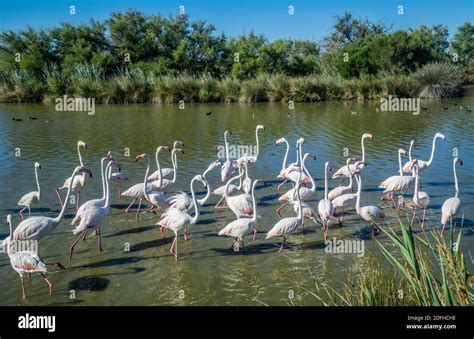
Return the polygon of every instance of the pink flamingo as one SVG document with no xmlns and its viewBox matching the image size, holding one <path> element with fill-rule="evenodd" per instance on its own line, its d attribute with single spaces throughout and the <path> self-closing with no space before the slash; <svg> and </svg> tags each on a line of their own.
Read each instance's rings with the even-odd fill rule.
<svg viewBox="0 0 474 339">
<path fill-rule="evenodd" d="M 422 230 L 424 227 L 425 218 L 426 214 L 426 210 L 430 202 L 430 197 L 428 193 L 421 191 L 420 192 L 418 188 L 419 184 L 419 171 L 417 163 L 419 161 L 415 160 L 414 161 L 413 168 L 415 175 L 415 185 L 414 194 L 413 198 L 414 206 L 413 216 L 411 222 L 412 224 L 416 214 L 416 209 L 418 208 L 422 208 L 423 210 L 423 214 L 421 226 Z"/>
<path fill-rule="evenodd" d="M 84 187 L 86 183 L 86 176 L 84 172 L 82 175 L 74 177 L 72 184 L 72 190 L 77 193 L 76 210 L 80 209 L 79 208 L 80 192 Z M 71 182 L 70 178 L 66 179 L 61 187 L 56 188 L 56 193 L 60 203 L 62 207 L 63 204 L 59 191 L 60 190 L 69 188 L 71 186 Z M 83 147 L 87 149 L 88 147 L 86 143 L 82 141 L 77 141 L 77 149 L 80 165 L 82 167 L 84 167 L 81 153 L 80 148 Z M 66 201 L 68 199 L 65 199 L 65 203 Z"/>
<path fill-rule="evenodd" d="M 298 180 L 300 169 L 299 165 L 301 161 L 302 149 L 302 145 L 305 141 L 304 138 L 299 138 L 296 143 L 296 147 L 297 151 L 296 152 L 297 162 L 287 165 L 287 160 L 289 149 L 289 144 L 285 138 L 281 138 L 276 141 L 276 146 L 282 143 L 285 143 L 287 147 L 286 150 L 282 165 L 282 169 L 277 177 L 278 178 L 286 179 L 278 185 L 277 190 L 280 190 L 282 186 L 290 180 L 294 182 Z M 309 183 L 310 179 L 304 172 L 302 175 L 302 183 Z"/>
<path fill-rule="evenodd" d="M 232 133 L 230 130 L 226 130 L 224 133 L 225 148 L 226 156 L 226 160 L 223 164 L 221 168 L 221 181 L 223 182 L 228 179 L 232 176 L 234 172 L 232 168 L 232 161 L 230 160 L 229 145 L 227 138 L 228 135 L 232 135 Z"/>
<path fill-rule="evenodd" d="M 194 225 L 199 217 L 199 207 L 196 199 L 194 190 L 193 185 L 195 181 L 199 181 L 203 182 L 207 184 L 206 180 L 201 175 L 197 175 L 191 180 L 190 187 L 191 192 L 195 213 L 194 217 L 192 217 L 188 214 L 178 209 L 174 208 L 169 209 L 163 214 L 161 219 L 156 225 L 161 226 L 160 231 L 163 233 L 164 228 L 170 229 L 175 235 L 174 239 L 170 248 L 170 251 L 173 255 L 177 262 L 178 258 L 178 232 L 187 226 Z"/>
<path fill-rule="evenodd" d="M 257 223 L 257 214 L 255 194 L 255 186 L 261 181 L 257 179 L 253 182 L 251 190 L 252 201 L 253 205 L 253 214 L 251 218 L 241 218 L 234 221 L 230 223 L 220 231 L 219 231 L 218 235 L 223 236 L 229 236 L 236 237 L 231 247 L 240 251 L 240 244 L 243 250 L 244 248 L 243 237 L 248 234 L 253 233 L 253 240 L 256 240 L 257 229 L 255 228 Z M 233 247 L 236 245 L 237 243 L 237 247 Z"/>
<path fill-rule="evenodd" d="M 214 207 L 215 208 L 223 208 L 227 207 L 225 203 L 225 196 L 224 196 L 226 189 L 227 183 L 213 190 L 211 194 L 219 196 L 221 197 Z M 239 185 L 231 184 L 230 183 L 227 189 L 229 195 L 233 193 L 241 190 L 242 189 L 243 183 L 242 176 L 240 176 L 239 183 Z M 239 174 L 242 173 L 243 169 L 241 166 L 239 169 Z M 221 204 L 224 200 L 224 204 L 221 205 Z"/>
<path fill-rule="evenodd" d="M 333 200 L 337 197 L 344 194 L 348 193 L 352 193 L 353 187 L 353 176 L 349 176 L 349 185 L 345 186 L 341 185 L 336 187 L 330 191 L 329 191 L 328 195 L 328 199 L 332 201 Z M 357 160 L 354 158 L 348 157 L 346 163 L 347 169 L 351 174 L 350 168 L 350 164 L 351 162 Z"/>
<path fill-rule="evenodd" d="M 457 214 L 458 216 L 461 206 L 461 201 L 459 197 L 459 188 L 457 175 L 456 168 L 456 164 L 459 163 L 462 167 L 463 161 L 456 156 L 453 160 L 453 169 L 455 184 L 455 196 L 447 199 L 443 204 L 441 209 L 442 211 L 442 215 L 441 219 L 442 227 L 441 234 L 443 234 L 447 221 L 450 219 L 452 220 Z"/>
<path fill-rule="evenodd" d="M 406 154 L 406 151 L 400 148 L 398 151 L 399 167 L 399 175 L 393 176 L 388 178 L 377 186 L 384 189 L 384 194 L 381 198 L 381 200 L 388 198 L 393 201 L 393 192 L 403 192 L 415 183 L 415 179 L 414 175 L 410 176 L 403 175 L 402 162 L 401 158 L 402 154 Z"/>
<path fill-rule="evenodd" d="M 322 222 L 325 242 L 327 239 L 329 224 L 333 217 L 334 213 L 334 209 L 333 205 L 331 201 L 328 197 L 328 169 L 331 170 L 331 164 L 328 162 L 325 163 L 325 185 L 324 198 L 318 202 L 318 213 L 320 218 Z"/>
<path fill-rule="evenodd" d="M 169 192 L 174 186 L 177 180 L 177 173 L 176 162 L 173 162 L 173 177 L 171 180 L 163 177 L 160 177 L 156 180 L 151 183 L 155 186 L 152 190 L 159 192 Z M 176 148 L 171 151 L 172 157 L 176 158 L 176 153 L 179 152 L 184 155 L 184 151 L 181 149 Z"/>
<path fill-rule="evenodd" d="M 167 179 L 172 178 L 176 172 L 174 171 L 178 169 L 178 165 L 176 153 L 171 152 L 171 159 L 173 167 L 174 168 L 160 168 L 159 165 L 158 154 L 159 156 L 158 148 L 155 154 L 155 159 L 157 166 L 157 170 L 150 175 L 147 180 L 150 182 L 152 182 L 159 179 L 160 174 L 160 170 L 161 170 L 162 176 Z M 183 147 L 184 147 L 184 143 L 178 140 L 173 142 L 173 150 L 177 149 L 178 144 L 179 144 Z"/>
<path fill-rule="evenodd" d="M 256 128 L 255 132 L 256 142 L 256 154 L 253 156 L 249 156 L 245 155 L 235 161 L 239 164 L 245 161 L 250 163 L 254 163 L 257 161 L 259 153 L 259 130 L 264 129 L 266 128 L 262 125 L 257 125 Z"/>
<path fill-rule="evenodd" d="M 429 159 L 428 161 L 418 160 L 418 163 L 419 171 L 421 171 L 429 167 L 433 163 L 436 145 L 437 138 L 438 139 L 446 140 L 444 135 L 440 133 L 436 133 L 434 137 L 433 137 L 431 154 Z M 414 161 L 410 160 L 403 166 L 403 171 L 406 173 L 412 173 L 413 162 Z"/>
<path fill-rule="evenodd" d="M 372 140 L 373 138 L 372 134 L 368 133 L 364 133 L 361 138 L 361 142 L 362 158 L 361 162 L 357 165 L 353 164 L 350 165 L 350 169 L 353 174 L 360 174 L 364 168 L 366 163 L 365 156 L 365 139 L 369 139 Z M 336 171 L 332 177 L 332 179 L 341 178 L 343 178 L 343 181 L 350 176 L 350 173 L 347 167 L 348 166 L 343 166 Z"/>
<path fill-rule="evenodd" d="M 37 187 L 37 191 L 33 191 L 26 194 L 22 196 L 18 202 L 18 206 L 24 206 L 19 212 L 23 221 L 24 217 L 23 212 L 26 209 L 28 209 L 29 216 L 31 216 L 31 208 L 32 206 L 37 204 L 40 200 L 42 195 L 41 193 L 41 189 L 38 176 L 38 170 L 41 170 L 41 166 L 39 162 L 35 162 L 34 164 L 35 172 L 35 176 Z"/>
<path fill-rule="evenodd" d="M 252 216 L 254 212 L 253 209 L 252 198 L 249 194 L 245 193 L 235 196 L 229 196 L 229 193 L 227 189 L 230 185 L 232 181 L 239 179 L 243 176 L 244 172 L 243 171 L 237 176 L 232 178 L 228 181 L 226 185 L 226 189 L 224 195 L 227 205 L 232 211 L 235 214 L 237 218 L 248 217 Z"/>
<path fill-rule="evenodd" d="M 371 222 L 372 232 L 372 239 L 375 234 L 375 227 L 379 232 L 379 228 L 375 221 L 385 220 L 385 216 L 384 211 L 380 208 L 376 206 L 371 205 L 365 206 L 361 206 L 361 198 L 362 184 L 362 180 L 360 175 L 356 175 L 355 177 L 358 184 L 357 198 L 356 203 L 356 208 L 357 214 L 367 221 Z"/>
</svg>

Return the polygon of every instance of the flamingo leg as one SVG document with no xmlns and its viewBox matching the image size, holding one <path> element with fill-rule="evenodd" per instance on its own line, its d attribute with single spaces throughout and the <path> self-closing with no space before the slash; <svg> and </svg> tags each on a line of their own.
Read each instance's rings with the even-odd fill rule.
<svg viewBox="0 0 474 339">
<path fill-rule="evenodd" d="M 31 217 L 31 210 L 30 206 L 27 206 L 28 210 L 29 217 Z"/>
<path fill-rule="evenodd" d="M 166 241 L 166 237 L 164 231 L 164 227 L 162 227 L 164 226 L 160 227 L 160 232 L 162 233 L 164 241 L 165 239 Z"/>
<path fill-rule="evenodd" d="M 288 181 L 288 179 L 285 179 L 284 181 L 277 186 L 277 190 L 279 191 L 283 185 L 285 185 Z"/>
<path fill-rule="evenodd" d="M 103 249 L 101 245 L 101 231 L 97 229 L 95 231 L 98 238 L 98 249 L 101 253 L 103 250 Z"/>
<path fill-rule="evenodd" d="M 341 211 L 341 215 L 339 219 L 339 225 L 342 226 L 343 222 L 344 210 L 342 207 Z"/>
<path fill-rule="evenodd" d="M 62 209 L 63 206 L 63 203 L 60 195 L 59 190 L 57 187 L 55 190 L 56 193 Z"/>
<path fill-rule="evenodd" d="M 27 208 L 25 207 L 23 208 L 19 211 L 21 218 L 22 221 L 24 218 L 23 211 Z"/>
<path fill-rule="evenodd" d="M 305 232 L 304 223 L 305 219 L 303 216 L 302 225 L 302 234 L 306 233 Z"/>
<path fill-rule="evenodd" d="M 142 198 L 140 198 L 139 201 L 139 203 L 135 218 L 136 218 L 137 221 L 141 220 L 140 219 L 140 210 L 142 202 Z"/>
<path fill-rule="evenodd" d="M 177 262 L 178 259 L 178 254 L 177 245 L 178 239 L 177 233 L 174 238 L 170 248 L 169 250 L 173 255 L 175 258 Z"/>
<path fill-rule="evenodd" d="M 421 228 L 424 229 L 424 225 L 426 214 L 426 207 L 423 212 L 423 214 Z"/>
<path fill-rule="evenodd" d="M 24 280 L 22 275 L 20 275 L 21 282 L 22 294 L 22 299 L 26 299 L 26 296 L 24 284 Z"/>
<path fill-rule="evenodd" d="M 76 208 L 76 212 L 79 208 L 80 206 L 79 202 L 80 200 L 80 190 L 77 194 Z"/>
<path fill-rule="evenodd" d="M 276 212 L 279 216 L 281 219 L 281 215 L 280 213 L 281 209 L 288 205 L 289 203 L 289 201 L 286 202 L 282 205 L 276 209 Z"/>
<path fill-rule="evenodd" d="M 224 199 L 226 197 L 222 196 L 221 198 L 214 207 L 215 208 L 220 208 L 220 206 L 219 206 Z"/>
<path fill-rule="evenodd" d="M 283 252 L 284 248 L 284 245 L 286 241 L 286 239 L 284 236 L 279 250 L 279 253 Z"/>
<path fill-rule="evenodd" d="M 80 239 L 84 237 L 84 233 L 88 234 L 87 233 L 87 231 L 83 231 L 79 236 L 74 242 L 70 248 L 69 253 L 69 262 L 73 261 L 72 260 L 72 257 L 74 249 L 75 245 L 76 246 Z"/>
<path fill-rule="evenodd" d="M 413 215 L 411 220 L 410 225 L 412 225 L 416 215 L 416 207 L 413 212 Z"/>
<path fill-rule="evenodd" d="M 44 279 L 44 280 L 48 286 L 49 290 L 49 294 L 51 297 L 53 289 L 53 285 L 47 278 L 45 274 L 42 274 L 42 275 Z"/>
<path fill-rule="evenodd" d="M 188 241 L 189 237 L 188 239 L 188 235 L 187 228 L 185 228 L 184 230 L 184 234 L 183 238 L 184 236 L 184 241 Z"/>
<path fill-rule="evenodd" d="M 128 213 L 132 205 L 136 202 L 137 198 L 134 198 L 130 205 L 125 209 L 125 213 Z"/>
<path fill-rule="evenodd" d="M 254 228 L 253 231 L 253 241 L 257 240 L 256 239 L 257 233 L 258 233 L 257 229 Z"/>
</svg>

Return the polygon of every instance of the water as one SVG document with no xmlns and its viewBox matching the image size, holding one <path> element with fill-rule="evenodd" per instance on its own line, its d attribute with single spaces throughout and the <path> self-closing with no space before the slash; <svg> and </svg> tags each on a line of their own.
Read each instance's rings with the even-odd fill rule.
<svg viewBox="0 0 474 339">
<path fill-rule="evenodd" d="M 474 245 L 472 226 L 474 198 L 473 160 L 474 152 L 474 122 L 472 114 L 460 109 L 459 105 L 474 107 L 474 92 L 465 97 L 426 104 L 429 108 L 416 117 L 410 113 L 376 112 L 377 103 L 350 103 L 332 102 L 297 105 L 290 118 L 286 106 L 279 104 L 235 104 L 187 105 L 185 110 L 165 105 L 98 106 L 95 117 L 82 113 L 57 113 L 52 105 L 32 104 L 0 104 L 0 219 L 5 220 L 7 213 L 14 213 L 14 226 L 20 222 L 16 202 L 24 194 L 35 189 L 33 162 L 38 161 L 43 165 L 39 176 L 45 196 L 33 210 L 34 215 L 56 216 L 60 208 L 54 191 L 77 165 L 76 142 L 83 139 L 90 147 L 82 153 L 84 162 L 95 174 L 83 191 L 81 201 L 101 197 L 99 162 L 109 149 L 130 179 L 125 188 L 143 180 L 145 163 L 133 161 L 136 155 L 145 152 L 153 155 L 158 145 L 171 145 L 174 140 L 184 141 L 185 154 L 179 157 L 178 190 L 189 190 L 189 179 L 202 171 L 217 157 L 217 145 L 223 145 L 223 131 L 230 128 L 234 133 L 229 139 L 231 144 L 254 145 L 254 128 L 262 123 L 260 159 L 250 170 L 251 177 L 266 180 L 268 186 L 260 186 L 256 192 L 259 212 L 263 217 L 258 224 L 259 234 L 255 243 L 248 237 L 243 255 L 230 251 L 232 239 L 217 236 L 217 232 L 235 217 L 228 211 L 212 209 L 218 199 L 212 198 L 204 208 L 198 223 L 190 229 L 190 241 L 179 241 L 180 259 L 177 264 L 169 252 L 171 236 L 164 242 L 155 224 L 159 217 L 146 213 L 138 224 L 132 215 L 122 211 L 131 200 L 118 198 L 112 190 L 112 208 L 103 232 L 103 253 L 98 252 L 94 236 L 77 246 L 72 264 L 67 263 L 67 251 L 74 239 L 70 222 L 74 214 L 72 205 L 68 208 L 65 219 L 54 232 L 41 240 L 40 253 L 47 261 L 60 261 L 69 267 L 64 272 L 50 268 L 50 279 L 55 286 L 53 297 L 48 296 L 45 283 L 36 275 L 27 286 L 27 300 L 21 301 L 20 279 L 10 266 L 5 253 L 0 256 L 0 273 L 3 277 L 0 290 L 0 305 L 288 305 L 291 290 L 307 304 L 319 304 L 301 288 L 314 288 L 313 278 L 337 286 L 337 281 L 344 281 L 349 270 L 366 265 L 370 258 L 377 258 L 386 264 L 375 241 L 370 240 L 368 225 L 349 210 L 344 227 L 330 226 L 330 236 L 340 239 L 365 239 L 365 257 L 348 254 L 325 254 L 322 232 L 307 220 L 307 234 L 290 236 L 290 247 L 282 254 L 277 253 L 280 240 L 264 240 L 264 235 L 278 220 L 274 210 L 278 206 L 277 179 L 285 149 L 274 142 L 283 135 L 292 143 L 289 161 L 294 161 L 294 143 L 299 136 L 305 137 L 304 151 L 316 153 L 317 161 L 308 161 L 308 168 L 317 181 L 317 191 L 311 203 L 315 207 L 323 192 L 324 162 L 330 159 L 336 169 L 346 163 L 342 152 L 346 146 L 352 155 L 360 157 L 360 136 L 365 132 L 373 133 L 374 139 L 366 142 L 368 165 L 364 172 L 363 202 L 384 206 L 389 222 L 396 226 L 393 209 L 379 200 L 378 182 L 398 171 L 397 151 L 400 146 L 408 150 L 410 139 L 416 139 L 415 157 L 425 160 L 429 158 L 432 138 L 437 131 L 446 134 L 446 141 L 438 141 L 434 165 L 422 173 L 423 187 L 431 196 L 428 227 L 439 227 L 441 203 L 455 193 L 452 172 L 452 148 L 457 147 L 465 165 L 458 170 L 465 221 L 463 249 L 467 251 Z M 219 169 L 209 175 L 212 187 L 219 185 Z M 8 234 L 6 223 L 1 222 L 0 239 Z M 162 166 L 170 166 L 169 155 L 162 158 Z M 14 157 L 16 148 L 21 149 L 21 157 Z M 12 117 L 23 118 L 23 122 L 13 122 Z M 130 150 L 130 158 L 123 156 L 126 148 Z M 292 209 L 286 208 L 284 215 L 292 215 Z M 381 242 L 387 242 L 386 236 L 378 235 Z M 70 299 L 71 290 L 75 290 L 75 299 Z M 123 251 L 128 243 L 131 251 Z M 330 181 L 331 188 L 339 182 Z M 29 116 L 39 117 L 30 121 Z"/>
</svg>

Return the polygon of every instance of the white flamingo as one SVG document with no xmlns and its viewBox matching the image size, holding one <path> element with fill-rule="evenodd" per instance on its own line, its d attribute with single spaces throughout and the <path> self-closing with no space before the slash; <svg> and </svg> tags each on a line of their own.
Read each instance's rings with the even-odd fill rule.
<svg viewBox="0 0 474 339">
<path fill-rule="evenodd" d="M 279 250 L 280 254 L 284 249 L 284 245 L 287 241 L 287 237 L 294 232 L 303 221 L 303 216 L 301 202 L 299 194 L 300 183 L 299 179 L 296 183 L 296 203 L 298 207 L 298 213 L 296 217 L 287 217 L 280 220 L 274 225 L 266 235 L 265 239 L 269 239 L 275 237 L 283 237 L 282 243 Z"/>
<path fill-rule="evenodd" d="M 426 210 L 430 202 L 430 198 L 429 194 L 423 191 L 419 191 L 418 187 L 419 185 L 419 171 L 417 163 L 417 160 L 414 161 L 413 167 L 415 175 L 415 186 L 413 200 L 415 206 L 414 207 L 413 215 L 411 223 L 413 223 L 413 221 L 416 215 L 416 209 L 418 208 L 422 208 L 423 210 L 423 214 L 421 226 L 422 230 L 424 227 L 425 218 L 426 214 Z"/>
<path fill-rule="evenodd" d="M 214 207 L 215 208 L 223 208 L 227 207 L 225 201 L 225 196 L 224 196 L 226 189 L 227 183 L 213 190 L 211 194 L 219 196 L 221 197 Z M 239 183 L 239 185 L 231 184 L 230 183 L 227 189 L 229 195 L 233 193 L 241 190 L 243 185 L 243 181 L 242 176 L 240 176 Z M 244 172 L 242 167 L 240 167 L 238 171 L 239 171 L 239 174 Z M 220 203 L 224 202 L 222 205 Z"/>
<path fill-rule="evenodd" d="M 80 194 L 81 191 L 84 187 L 86 183 L 86 173 L 81 174 L 83 175 L 75 176 L 72 182 L 72 191 L 77 194 L 76 206 L 76 210 L 79 208 Z M 56 193 L 60 203 L 62 207 L 63 204 L 59 191 L 63 189 L 68 189 L 71 185 L 71 178 L 66 179 L 61 187 L 56 188 Z M 79 160 L 80 166 L 84 168 L 81 152 L 81 147 L 88 148 L 87 144 L 82 141 L 77 141 L 77 149 Z M 66 201 L 68 199 L 65 199 L 65 203 Z"/>
<path fill-rule="evenodd" d="M 226 185 L 226 189 L 224 195 L 227 205 L 232 211 L 236 216 L 238 218 L 249 217 L 253 215 L 253 209 L 252 198 L 250 194 L 245 193 L 234 196 L 229 196 L 228 188 L 232 181 L 240 179 L 244 173 L 243 171 L 237 176 L 232 178 L 228 181 Z"/>
<path fill-rule="evenodd" d="M 298 180 L 299 176 L 299 172 L 302 172 L 301 180 L 303 184 L 311 182 L 310 178 L 303 172 L 299 166 L 301 162 L 302 156 L 302 145 L 306 140 L 303 138 L 299 138 L 296 143 L 296 150 L 297 162 L 286 166 L 287 158 L 289 147 L 288 143 L 284 138 L 277 140 L 277 146 L 279 141 L 284 139 L 282 142 L 286 142 L 287 148 L 283 162 L 281 171 L 277 178 L 281 178 L 286 179 L 278 185 L 277 190 L 280 190 L 283 185 L 290 181 L 294 182 L 294 183 Z"/>
<path fill-rule="evenodd" d="M 368 133 L 364 133 L 361 138 L 361 143 L 362 157 L 361 162 L 360 162 L 357 167 L 354 163 L 350 165 L 350 169 L 353 174 L 360 174 L 365 166 L 366 165 L 365 154 L 365 139 L 369 139 L 372 140 L 373 138 L 372 134 Z M 347 167 L 348 166 L 343 166 L 336 171 L 332 177 L 332 179 L 340 178 L 344 178 L 344 179 L 350 176 L 350 173 Z"/>
<path fill-rule="evenodd" d="M 418 165 L 419 171 L 421 171 L 429 167 L 432 163 L 434 159 L 434 156 L 436 147 L 436 143 L 437 139 L 440 139 L 445 140 L 445 136 L 439 132 L 438 131 L 433 138 L 432 144 L 432 148 L 430 157 L 428 161 L 418 160 Z M 406 173 L 412 173 L 413 162 L 414 161 L 410 160 L 403 166 L 403 171 Z"/>
<path fill-rule="evenodd" d="M 24 218 L 23 211 L 28 208 L 28 213 L 30 217 L 31 215 L 31 207 L 39 202 L 42 196 L 41 191 L 38 174 L 38 170 L 41 170 L 41 166 L 39 162 L 35 162 L 34 164 L 36 184 L 37 184 L 37 191 L 33 191 L 26 194 L 22 196 L 18 202 L 18 206 L 25 206 L 19 211 L 22 221 Z"/>
<path fill-rule="evenodd" d="M 324 198 L 318 202 L 318 213 L 322 223 L 325 241 L 326 241 L 328 232 L 329 224 L 333 218 L 334 213 L 334 209 L 333 205 L 331 201 L 328 197 L 328 169 L 331 170 L 331 164 L 327 161 L 325 164 L 325 185 Z"/>
<path fill-rule="evenodd" d="M 353 187 L 353 175 L 349 175 L 349 185 L 345 186 L 341 185 L 336 187 L 330 191 L 329 191 L 328 195 L 328 199 L 332 201 L 339 196 L 344 195 L 342 194 L 352 193 Z M 354 158 L 348 157 L 346 161 L 347 170 L 351 173 L 353 172 L 350 169 L 350 164 L 351 162 L 357 160 Z M 358 164 L 357 163 L 355 167 L 356 169 Z"/>
<path fill-rule="evenodd" d="M 57 227 L 62 220 L 65 214 L 66 204 L 63 204 L 62 208 L 58 216 L 54 218 L 50 217 L 39 216 L 35 217 L 31 217 L 22 221 L 16 228 L 13 233 L 13 240 L 39 240 L 48 234 Z M 74 170 L 69 180 L 69 181 L 73 182 L 75 176 L 79 173 L 88 173 L 91 178 L 92 174 L 90 170 L 82 166 L 77 166 Z M 70 195 L 72 189 L 70 184 L 67 191 L 65 202 L 67 201 Z"/>
<path fill-rule="evenodd" d="M 21 280 L 22 296 L 23 299 L 26 299 L 26 296 L 24 282 L 24 274 L 27 273 L 29 277 L 33 273 L 38 273 L 42 276 L 48 287 L 49 291 L 49 295 L 52 295 L 53 285 L 46 276 L 47 270 L 46 264 L 42 258 L 34 251 L 29 250 L 19 251 L 14 251 L 12 248 L 14 247 L 12 241 L 8 241 L 6 244 L 7 248 L 7 253 L 9 257 L 11 266 L 19 275 Z M 13 233 L 11 219 L 11 215 L 7 215 L 7 220 L 10 230 L 10 235 L 9 239 L 13 238 Z M 63 269 L 65 268 L 59 264 L 55 264 Z"/>
<path fill-rule="evenodd" d="M 167 193 L 165 192 L 170 192 L 176 183 L 177 179 L 177 170 L 176 163 L 174 160 L 173 165 L 173 175 L 172 179 L 167 179 L 163 177 L 160 177 L 156 180 L 150 183 L 155 186 L 152 191 L 162 192 Z M 184 150 L 177 148 L 176 148 L 171 151 L 172 157 L 176 158 L 176 153 L 179 152 L 184 155 Z"/>
<path fill-rule="evenodd" d="M 399 175 L 392 176 L 388 178 L 379 184 L 378 187 L 384 189 L 383 194 L 381 200 L 388 198 L 393 201 L 393 192 L 403 192 L 415 183 L 415 179 L 414 175 L 408 176 L 403 174 L 402 163 L 402 159 L 401 161 L 402 154 L 406 154 L 406 151 L 400 148 L 398 151 L 399 169 Z"/>
<path fill-rule="evenodd" d="M 149 176 L 147 180 L 150 182 L 152 182 L 159 179 L 160 171 L 160 169 L 163 177 L 164 178 L 168 179 L 173 177 L 175 173 L 175 169 L 176 171 L 178 169 L 178 165 L 176 153 L 171 152 L 171 159 L 173 167 L 173 168 L 160 168 L 158 156 L 159 155 L 158 148 L 155 154 L 155 159 L 157 166 L 157 170 L 150 175 Z M 173 143 L 173 150 L 177 149 L 177 147 L 179 144 L 183 147 L 184 147 L 184 143 L 178 140 Z"/>
<path fill-rule="evenodd" d="M 296 173 L 297 175 L 301 174 L 301 178 L 303 175 L 309 179 L 311 183 L 311 188 L 304 187 L 300 187 L 300 200 L 305 201 L 309 200 L 316 191 L 316 185 L 314 180 L 305 166 L 305 162 L 307 158 L 312 158 L 316 161 L 316 156 L 310 153 L 306 153 L 301 161 L 301 171 L 295 170 L 290 170 L 289 174 Z M 294 193 L 296 188 L 292 188 L 279 198 L 279 202 L 284 204 L 277 208 L 276 213 L 281 217 L 280 211 L 284 207 L 290 203 L 294 202 L 295 195 Z M 298 179 L 296 177 L 296 182 Z"/>
<path fill-rule="evenodd" d="M 243 250 L 244 248 L 243 237 L 248 234 L 253 234 L 253 240 L 255 240 L 257 232 L 256 226 L 257 222 L 257 212 L 255 194 L 255 189 L 256 185 L 261 181 L 257 179 L 252 184 L 251 192 L 253 207 L 253 214 L 251 218 L 241 218 L 234 221 L 230 223 L 221 230 L 217 235 L 223 236 L 227 236 L 236 237 L 231 247 L 240 251 L 240 244 Z M 237 247 L 233 247 L 236 245 L 237 243 Z"/>
<path fill-rule="evenodd" d="M 266 128 L 262 125 L 257 125 L 256 128 L 255 132 L 256 142 L 256 152 L 254 156 L 247 156 L 245 155 L 235 161 L 240 164 L 241 163 L 244 161 L 248 161 L 250 163 L 254 163 L 257 161 L 259 153 L 259 130 L 264 129 Z"/>
<path fill-rule="evenodd" d="M 226 160 L 223 164 L 221 168 L 221 181 L 223 182 L 232 176 L 234 172 L 232 168 L 232 162 L 230 158 L 229 144 L 227 138 L 227 136 L 232 134 L 231 130 L 226 130 L 224 133 L 225 148 L 226 156 Z"/>
<path fill-rule="evenodd" d="M 201 175 L 197 175 L 191 180 L 190 187 L 191 192 L 195 213 L 193 217 L 188 214 L 178 209 L 174 208 L 170 208 L 163 214 L 161 219 L 156 225 L 161 226 L 160 230 L 163 234 L 163 228 L 166 228 L 172 231 L 175 235 L 174 239 L 170 248 L 170 251 L 173 255 L 177 262 L 178 258 L 178 235 L 179 231 L 183 229 L 187 226 L 194 225 L 199 217 L 199 207 L 196 199 L 194 190 L 193 185 L 195 181 L 200 181 L 206 183 L 206 180 Z"/>
<path fill-rule="evenodd" d="M 453 169 L 455 184 L 455 196 L 447 199 L 443 204 L 441 209 L 442 213 L 441 221 L 442 227 L 441 234 L 443 234 L 446 224 L 449 219 L 453 220 L 452 219 L 459 214 L 461 207 L 461 201 L 459 197 L 459 188 L 457 175 L 456 168 L 456 164 L 459 163 L 462 167 L 463 161 L 456 156 L 453 160 Z"/>
<path fill-rule="evenodd" d="M 365 220 L 371 222 L 372 232 L 372 238 L 375 234 L 375 227 L 379 232 L 379 226 L 375 223 L 385 219 L 385 215 L 383 210 L 376 206 L 371 205 L 365 206 L 361 206 L 361 198 L 362 184 L 362 180 L 360 175 L 356 175 L 355 177 L 358 184 L 357 198 L 356 203 L 356 208 L 357 214 Z"/>
<path fill-rule="evenodd" d="M 125 210 L 125 213 L 128 213 L 133 204 L 139 199 L 139 205 L 137 209 L 136 215 L 136 219 L 139 220 L 139 215 L 142 201 L 144 197 L 144 183 L 139 183 L 132 186 L 122 193 L 121 196 L 126 196 L 133 197 L 132 201 Z M 147 191 L 151 192 L 156 190 L 157 188 L 155 183 L 147 183 Z M 156 149 L 158 154 L 163 150 L 171 151 L 169 147 L 165 146 L 160 146 Z M 157 163 L 159 172 L 161 170 L 160 166 L 159 161 Z M 138 159 L 134 160 L 138 162 Z M 162 175 L 159 179 L 162 179 Z"/>
<path fill-rule="evenodd" d="M 336 210 L 340 207 L 341 211 L 339 218 L 339 225 L 343 225 L 344 209 L 345 209 L 355 205 L 357 197 L 357 193 L 352 193 L 352 180 L 353 176 L 351 171 L 350 168 L 348 169 L 351 174 L 350 178 L 350 182 L 351 190 L 334 198 L 331 200 L 334 208 L 334 215 L 336 214 Z M 345 187 L 343 186 L 338 186 L 341 187 Z M 329 194 L 328 197 L 330 197 Z"/>
<path fill-rule="evenodd" d="M 74 228 L 73 233 L 75 235 L 79 234 L 79 236 L 72 244 L 69 251 L 69 261 L 71 261 L 74 249 L 80 239 L 85 239 L 85 238 L 89 229 L 94 229 L 97 236 L 98 241 L 97 245 L 100 252 L 104 251 L 101 245 L 101 229 L 106 221 L 108 215 L 110 204 L 110 197 L 109 182 L 107 179 L 111 172 L 111 165 L 119 165 L 113 161 L 110 161 L 107 165 L 104 171 L 103 176 L 105 184 L 105 200 L 101 200 L 102 204 L 91 203 L 83 210 L 80 216 L 80 220 L 79 225 Z M 77 221 L 77 216 L 70 225 L 74 225 Z"/>
</svg>

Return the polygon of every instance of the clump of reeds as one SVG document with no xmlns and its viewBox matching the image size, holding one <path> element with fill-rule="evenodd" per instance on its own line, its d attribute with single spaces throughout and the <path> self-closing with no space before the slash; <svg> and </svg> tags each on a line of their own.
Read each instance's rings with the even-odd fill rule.
<svg viewBox="0 0 474 339">
<path fill-rule="evenodd" d="M 444 62 L 438 62 L 434 63 L 430 63 L 425 65 L 412 74 L 413 79 L 419 91 L 419 96 L 423 98 L 436 98 L 451 97 L 458 94 L 463 80 L 462 76 L 458 68 L 454 65 Z"/>
</svg>

